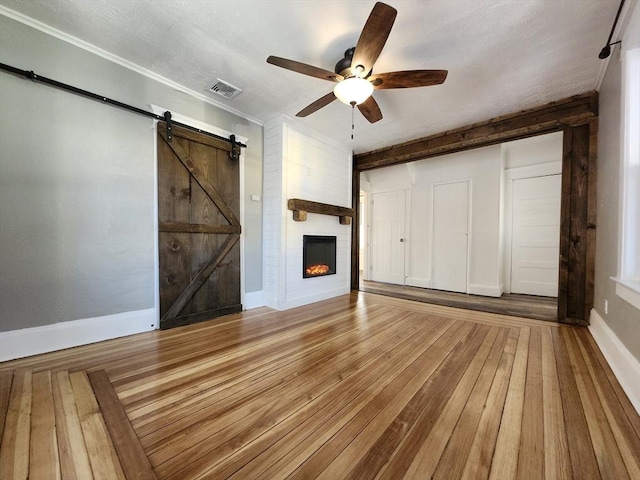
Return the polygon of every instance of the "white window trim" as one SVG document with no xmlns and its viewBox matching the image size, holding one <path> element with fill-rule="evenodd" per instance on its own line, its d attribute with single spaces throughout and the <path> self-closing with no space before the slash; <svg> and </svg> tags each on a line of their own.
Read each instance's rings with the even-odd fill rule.
<svg viewBox="0 0 640 480">
<path fill-rule="evenodd" d="M 640 272 L 637 266 L 630 268 L 634 269 L 629 272 L 629 257 L 640 255 L 639 249 L 640 245 L 635 234 L 629 234 L 628 229 L 631 228 L 636 232 L 640 231 L 640 219 L 631 217 L 629 210 L 629 203 L 635 203 L 640 192 L 636 187 L 635 193 L 628 190 L 632 181 L 629 177 L 628 170 L 631 162 L 640 162 L 640 137 L 638 133 L 640 129 L 640 90 L 637 85 L 640 84 L 640 47 L 623 51 L 622 59 L 623 87 L 622 91 L 621 120 L 621 149 L 623 159 L 620 172 L 620 225 L 619 236 L 620 240 L 619 251 L 618 276 L 610 278 L 616 283 L 616 295 L 640 310 Z"/>
<path fill-rule="evenodd" d="M 636 308 L 640 310 L 640 282 L 631 280 L 623 279 L 616 277 L 610 277 L 616 284 L 616 295 L 626 301 L 632 305 Z"/>
</svg>

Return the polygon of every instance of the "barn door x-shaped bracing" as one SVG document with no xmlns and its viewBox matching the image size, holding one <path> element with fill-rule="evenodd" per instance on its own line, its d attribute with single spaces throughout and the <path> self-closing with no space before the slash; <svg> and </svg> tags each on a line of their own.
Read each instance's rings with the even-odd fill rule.
<svg viewBox="0 0 640 480">
<path fill-rule="evenodd" d="M 205 320 L 241 310 L 240 289 L 240 259 L 239 240 L 241 229 L 239 219 L 239 162 L 229 157 L 230 143 L 184 129 L 173 127 L 172 138 L 168 137 L 165 123 L 158 123 L 158 188 L 160 327 L 164 329 Z"/>
</svg>

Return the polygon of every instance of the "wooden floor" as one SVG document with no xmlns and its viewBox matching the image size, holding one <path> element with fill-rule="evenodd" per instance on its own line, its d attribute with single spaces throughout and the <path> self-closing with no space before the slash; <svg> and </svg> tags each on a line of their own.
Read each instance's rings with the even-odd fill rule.
<svg viewBox="0 0 640 480">
<path fill-rule="evenodd" d="M 516 316 L 540 320 L 557 321 L 557 298 L 517 294 L 504 294 L 500 297 L 491 297 L 444 291 L 402 285 L 398 285 L 379 282 L 360 280 L 360 287 L 361 291 L 439 305 L 461 308 L 485 312 Z"/>
<path fill-rule="evenodd" d="M 35 373 L 28 370 L 15 373 L 8 371 L 0 372 L 0 437 L 2 441 L 0 453 L 0 479 L 54 479 L 58 478 L 89 479 L 94 478 L 117 479 L 156 479 L 155 474 L 133 430 L 105 372 L 101 369 L 88 374 L 84 371 L 69 372 L 61 371 L 53 374 L 48 370 Z"/>
<path fill-rule="evenodd" d="M 75 413 L 61 411 L 54 400 L 53 415 L 40 413 L 50 380 L 53 399 L 59 386 L 70 383 L 77 403 L 91 385 L 97 400 L 92 408 L 76 407 L 82 437 L 88 451 L 97 443 L 93 432 L 82 424 L 104 418 L 109 439 L 102 435 L 103 453 L 126 470 L 121 447 L 141 448 L 158 479 L 346 478 L 593 479 L 640 479 L 640 421 L 586 329 L 425 304 L 362 292 L 283 312 L 260 308 L 203 324 L 153 332 L 1 364 L 0 370 L 14 373 L 12 382 L 0 381 L 0 420 L 4 428 L 0 456 L 0 479 L 25 478 L 25 464 L 31 478 L 57 478 L 57 462 L 47 460 L 39 445 L 58 445 L 58 459 L 64 458 L 66 446 L 59 425 L 68 425 Z M 104 468 L 90 461 L 94 478 L 111 478 Z M 108 423 L 121 409 L 124 420 Z M 16 464 L 23 465 L 22 476 L 16 476 Z"/>
</svg>

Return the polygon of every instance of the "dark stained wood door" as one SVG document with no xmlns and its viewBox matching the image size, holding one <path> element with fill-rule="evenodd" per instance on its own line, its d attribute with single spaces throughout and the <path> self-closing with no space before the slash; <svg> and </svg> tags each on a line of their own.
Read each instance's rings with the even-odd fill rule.
<svg viewBox="0 0 640 480">
<path fill-rule="evenodd" d="M 164 329 L 201 321 L 241 310 L 240 283 L 240 253 L 239 240 L 241 229 L 239 219 L 239 162 L 229 157 L 230 143 L 174 126 L 171 139 L 167 136 L 166 124 L 160 122 L 158 126 L 158 188 L 160 327 Z"/>
</svg>

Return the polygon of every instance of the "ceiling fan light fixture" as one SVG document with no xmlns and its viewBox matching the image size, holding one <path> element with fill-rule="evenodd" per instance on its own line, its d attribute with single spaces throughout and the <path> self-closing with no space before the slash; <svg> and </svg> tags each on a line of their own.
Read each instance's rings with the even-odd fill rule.
<svg viewBox="0 0 640 480">
<path fill-rule="evenodd" d="M 373 93 L 374 87 L 369 81 L 359 77 L 350 77 L 340 82 L 335 86 L 334 91 L 335 96 L 342 102 L 348 105 L 357 105 L 362 103 L 368 99 Z"/>
</svg>

